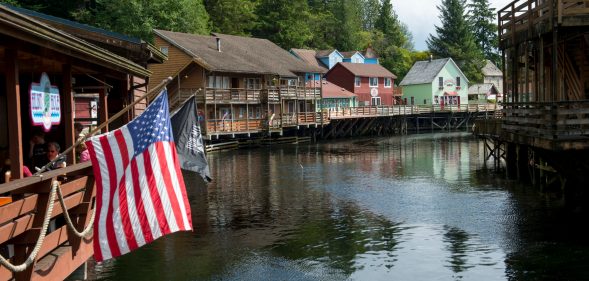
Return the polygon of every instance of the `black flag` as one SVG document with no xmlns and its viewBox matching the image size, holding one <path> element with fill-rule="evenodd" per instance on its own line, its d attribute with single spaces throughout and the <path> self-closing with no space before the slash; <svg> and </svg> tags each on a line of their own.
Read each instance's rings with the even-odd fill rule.
<svg viewBox="0 0 589 281">
<path fill-rule="evenodd" d="M 199 173 L 207 183 L 211 181 L 208 163 L 205 154 L 200 125 L 197 118 L 196 114 L 195 97 L 193 96 L 183 104 L 181 108 L 172 114 L 171 119 L 171 123 L 179 162 L 182 169 L 193 171 Z"/>
</svg>

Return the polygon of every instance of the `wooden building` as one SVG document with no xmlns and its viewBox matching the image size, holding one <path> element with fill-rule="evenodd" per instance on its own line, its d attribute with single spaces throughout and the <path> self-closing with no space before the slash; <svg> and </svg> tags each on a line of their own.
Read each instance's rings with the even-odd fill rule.
<svg viewBox="0 0 589 281">
<path fill-rule="evenodd" d="M 342 62 L 337 64 L 326 73 L 326 79 L 332 83 L 345 89 L 357 95 L 358 106 L 369 106 L 392 105 L 398 103 L 400 97 L 394 95 L 394 80 L 398 77 L 379 64 L 351 63 L 346 62 Z"/>
<path fill-rule="evenodd" d="M 76 227 L 80 230 L 87 226 L 93 206 L 94 190 L 94 180 L 90 163 L 75 164 L 76 158 L 73 151 L 67 157 L 68 167 L 25 178 L 22 170 L 26 167 L 34 173 L 34 167 L 25 166 L 29 157 L 29 143 L 34 131 L 44 131 L 46 142 L 55 141 L 65 148 L 70 147 L 77 138 L 74 131 L 75 97 L 77 93 L 90 91 L 97 95 L 97 123 L 102 123 L 132 100 L 135 94 L 146 91 L 146 82 L 137 85 L 137 81 L 147 81 L 151 73 L 144 67 L 151 59 L 137 59 L 140 63 L 129 60 L 105 49 L 109 44 L 100 47 L 79 38 L 23 10 L 0 4 L 0 162 L 10 159 L 10 182 L 0 184 L 0 194 L 7 197 L 10 203 L 0 206 L 0 252 L 14 264 L 19 264 L 25 261 L 32 251 L 46 216 L 54 219 L 61 218 L 66 211 L 70 214 Z M 92 238 L 76 238 L 66 225 L 58 226 L 47 234 L 38 254 L 24 271 L 15 273 L 0 265 L 0 280 L 60 280 L 65 278 L 92 255 Z M 55 183 L 60 183 L 67 210 L 56 206 L 52 212 L 47 208 L 52 188 Z M 120 121 L 111 125 L 110 129 L 125 123 L 131 116 L 124 116 Z M 141 56 L 145 49 L 137 49 L 134 54 Z M 86 31 L 88 35 L 94 34 L 100 37 L 99 32 Z"/>
<path fill-rule="evenodd" d="M 307 87 L 305 81 L 305 73 L 321 73 L 322 70 L 307 64 L 297 59 L 289 53 L 268 40 L 220 34 L 215 33 L 209 36 L 189 34 L 160 30 L 155 30 L 155 45 L 169 55 L 169 60 L 160 65 L 149 66 L 154 73 L 153 82 L 171 76 L 174 80 L 169 87 L 171 107 L 177 105 L 191 95 L 197 95 L 198 114 L 202 117 L 203 135 L 209 139 L 225 136 L 232 138 L 238 135 L 265 134 L 269 131 L 279 131 L 291 127 L 295 128 L 301 125 L 317 125 L 323 121 L 315 106 L 321 100 L 321 88 Z"/>
</svg>

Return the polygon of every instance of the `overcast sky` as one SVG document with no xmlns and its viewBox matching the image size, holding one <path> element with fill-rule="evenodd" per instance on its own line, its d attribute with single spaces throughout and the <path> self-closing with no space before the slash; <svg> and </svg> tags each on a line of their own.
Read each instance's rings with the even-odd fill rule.
<svg viewBox="0 0 589 281">
<path fill-rule="evenodd" d="M 391 1 L 400 21 L 406 24 L 413 35 L 415 50 L 426 50 L 427 46 L 425 42 L 431 33 L 435 34 L 435 25 L 440 26 L 439 13 L 437 6 L 441 4 L 441 0 L 393 0 Z M 496 12 L 514 0 L 489 0 L 492 7 L 496 9 Z"/>
</svg>

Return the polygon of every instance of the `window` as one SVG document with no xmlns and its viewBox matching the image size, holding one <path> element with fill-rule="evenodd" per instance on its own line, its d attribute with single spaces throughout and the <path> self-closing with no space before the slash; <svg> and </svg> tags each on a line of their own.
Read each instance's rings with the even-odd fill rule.
<svg viewBox="0 0 589 281">
<path fill-rule="evenodd" d="M 371 100 L 371 105 L 377 106 L 381 105 L 381 98 L 379 97 L 372 97 Z"/>
<path fill-rule="evenodd" d="M 459 87 L 461 86 L 460 79 L 460 77 L 456 77 L 456 86 Z"/>
<path fill-rule="evenodd" d="M 160 46 L 160 51 L 166 55 L 168 55 L 168 51 L 169 51 L 167 46 L 162 46 L 161 48 Z"/>
<path fill-rule="evenodd" d="M 378 78 L 376 77 L 370 77 L 369 80 L 369 86 L 372 87 L 378 87 Z"/>
<path fill-rule="evenodd" d="M 260 78 L 245 78 L 245 88 L 249 90 L 252 90 L 261 89 L 261 85 Z"/>
<path fill-rule="evenodd" d="M 223 76 L 209 76 L 208 81 L 208 87 L 211 88 L 224 89 L 228 89 L 230 88 L 229 83 L 229 77 Z"/>
<path fill-rule="evenodd" d="M 444 87 L 443 82 L 443 77 L 439 77 L 439 87 L 442 88 Z"/>
<path fill-rule="evenodd" d="M 361 85 L 361 77 L 355 77 L 355 87 L 360 87 Z"/>
<path fill-rule="evenodd" d="M 384 87 L 387 88 L 391 88 L 391 78 L 384 78 Z"/>
</svg>

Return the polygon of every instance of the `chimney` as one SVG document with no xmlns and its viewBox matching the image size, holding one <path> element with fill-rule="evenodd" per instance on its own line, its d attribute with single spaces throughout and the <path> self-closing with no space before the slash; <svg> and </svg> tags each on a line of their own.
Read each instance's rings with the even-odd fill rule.
<svg viewBox="0 0 589 281">
<path fill-rule="evenodd" d="M 429 62 L 432 62 L 433 58 L 433 56 L 431 53 L 429 57 Z"/>
<path fill-rule="evenodd" d="M 220 52 L 221 52 L 221 38 L 217 37 L 216 38 L 217 51 Z"/>
</svg>

